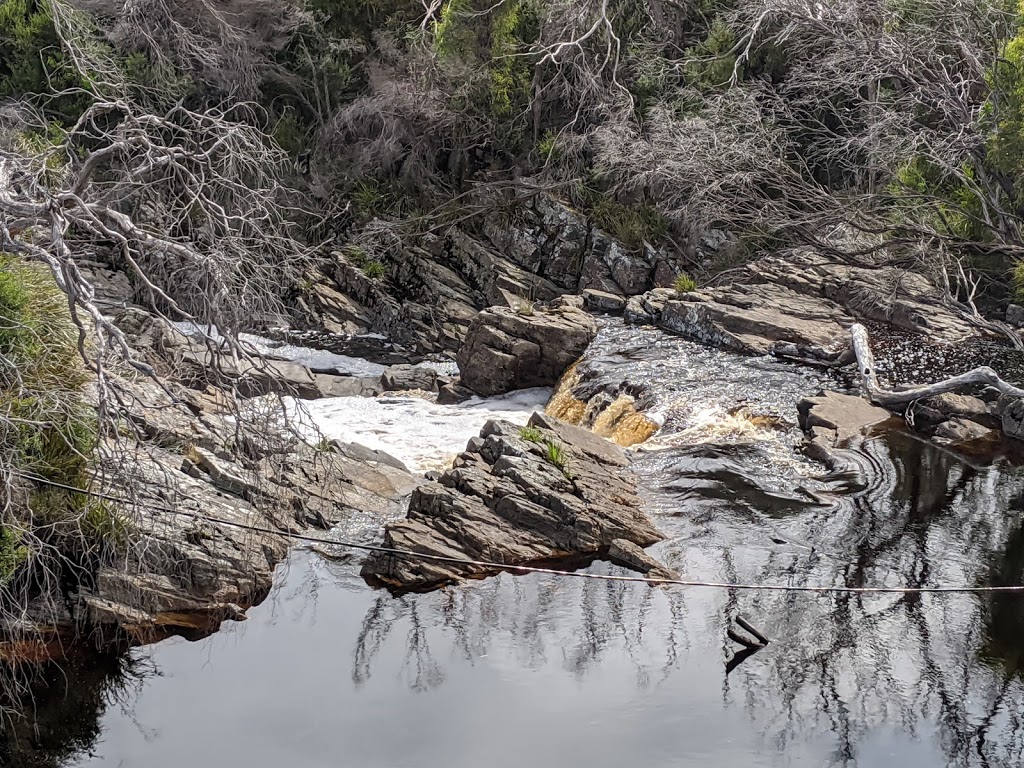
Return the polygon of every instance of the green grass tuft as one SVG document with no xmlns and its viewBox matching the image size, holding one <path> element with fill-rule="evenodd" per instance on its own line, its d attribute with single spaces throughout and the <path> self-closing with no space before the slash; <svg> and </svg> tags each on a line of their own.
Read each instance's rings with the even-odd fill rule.
<svg viewBox="0 0 1024 768">
<path fill-rule="evenodd" d="M 684 272 L 677 275 L 674 284 L 674 289 L 679 293 L 687 293 L 697 290 L 697 285 L 696 281 Z"/>
</svg>

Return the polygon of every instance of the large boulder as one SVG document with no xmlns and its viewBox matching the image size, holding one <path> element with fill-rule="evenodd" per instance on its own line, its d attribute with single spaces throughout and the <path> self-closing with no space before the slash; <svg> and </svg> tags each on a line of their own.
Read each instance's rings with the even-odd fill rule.
<svg viewBox="0 0 1024 768">
<path fill-rule="evenodd" d="M 553 386 L 568 367 L 580 357 L 598 332 L 596 322 L 585 312 L 571 307 L 547 308 L 524 312 L 496 306 L 479 313 L 470 324 L 465 341 L 457 355 L 462 385 L 481 395 L 490 396 L 528 387 Z"/>
<path fill-rule="evenodd" d="M 575 562 L 607 556 L 613 545 L 616 553 L 650 545 L 664 538 L 641 510 L 633 478 L 626 469 L 628 463 L 621 449 L 587 431 L 535 413 L 526 429 L 501 421 L 490 421 L 439 481 L 420 486 L 411 497 L 407 519 L 387 525 L 382 546 L 412 553 L 513 566 L 562 560 Z M 361 573 L 371 584 L 399 590 L 420 590 L 439 587 L 460 579 L 490 575 L 502 569 L 494 566 L 399 556 L 382 552 L 368 556 Z M 672 574 L 647 557 L 616 557 L 615 562 L 660 576 Z"/>
</svg>

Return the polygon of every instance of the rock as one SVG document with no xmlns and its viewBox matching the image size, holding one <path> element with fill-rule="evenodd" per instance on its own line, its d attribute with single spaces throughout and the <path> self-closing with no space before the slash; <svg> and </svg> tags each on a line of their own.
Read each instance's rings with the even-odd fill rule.
<svg viewBox="0 0 1024 768">
<path fill-rule="evenodd" d="M 1010 304 L 1007 308 L 1005 318 L 1006 316 L 1006 322 L 1018 328 L 1024 327 L 1024 308 L 1016 304 Z"/>
<path fill-rule="evenodd" d="M 619 243 L 600 230 L 594 230 L 591 239 L 590 249 L 583 262 L 579 285 L 581 289 L 591 288 L 614 294 L 631 295 L 641 294 L 653 286 L 654 264 L 648 260 L 652 255 L 644 248 L 638 252 Z"/>
<path fill-rule="evenodd" d="M 583 296 L 566 294 L 548 302 L 549 308 L 568 308 L 583 309 L 585 305 Z"/>
<path fill-rule="evenodd" d="M 841 322 L 848 319 L 840 306 L 826 299 L 803 296 L 782 285 L 755 285 L 703 292 L 691 292 L 666 303 L 657 322 L 659 326 L 709 345 L 719 346 L 750 354 L 768 354 L 776 342 L 787 342 L 802 348 L 828 347 L 845 336 Z"/>
<path fill-rule="evenodd" d="M 378 395 L 382 390 L 380 377 L 339 376 L 328 374 L 314 374 L 314 379 L 317 389 L 322 397 L 372 397 Z"/>
<path fill-rule="evenodd" d="M 582 311 L 570 308 L 544 309 L 525 314 L 502 308 L 492 308 L 480 312 L 471 323 L 463 346 L 457 353 L 462 385 L 481 395 L 490 396 L 523 388 L 554 385 L 569 366 L 579 358 L 596 335 L 597 327 L 593 319 Z"/>
<path fill-rule="evenodd" d="M 387 391 L 410 390 L 420 390 L 430 392 L 438 391 L 438 372 L 431 368 L 403 364 L 392 366 L 386 369 L 381 378 L 383 389 Z"/>
<path fill-rule="evenodd" d="M 681 577 L 678 572 L 667 567 L 634 543 L 624 539 L 614 539 L 608 548 L 607 559 L 611 562 L 622 567 L 639 572 L 653 579 L 677 580 Z"/>
<path fill-rule="evenodd" d="M 821 396 L 803 399 L 797 405 L 800 426 L 806 432 L 810 432 L 814 428 L 822 428 L 828 432 L 834 445 L 842 444 L 859 435 L 867 428 L 886 421 L 893 417 L 890 412 L 882 408 L 872 405 L 865 399 L 825 390 Z M 816 433 L 820 437 L 826 433 Z"/>
<path fill-rule="evenodd" d="M 627 323 L 634 324 L 658 324 L 666 304 L 677 296 L 676 290 L 669 288 L 656 288 L 640 296 L 629 297 L 624 313 L 624 318 Z"/>
<path fill-rule="evenodd" d="M 624 309 L 624 319 L 627 324 L 640 325 L 646 325 L 653 324 L 655 320 L 654 316 L 646 310 L 643 304 L 641 296 L 634 296 L 629 298 Z"/>
<path fill-rule="evenodd" d="M 796 353 L 819 358 L 822 351 L 845 339 L 845 330 L 854 322 L 868 320 L 882 322 L 935 339 L 955 343 L 979 336 L 970 324 L 944 305 L 942 292 L 922 275 L 892 267 L 871 268 L 840 263 L 806 249 L 748 264 L 737 272 L 732 285 L 684 294 L 667 303 L 658 322 L 661 327 L 707 343 L 753 354 L 767 354 L 779 343 L 795 346 Z"/>
<path fill-rule="evenodd" d="M 461 378 L 454 381 L 440 386 L 438 391 L 437 404 L 450 405 L 458 404 L 477 396 L 476 393 L 467 387 L 461 385 Z"/>
<path fill-rule="evenodd" d="M 979 423 L 991 428 L 999 428 L 999 420 L 991 411 L 988 404 L 979 398 L 967 395 L 951 393 L 943 393 L 923 401 L 923 406 L 933 409 L 947 418 L 952 417 L 962 417 Z"/>
<path fill-rule="evenodd" d="M 610 313 L 621 313 L 625 308 L 626 304 L 626 300 L 621 296 L 593 289 L 585 289 L 581 295 L 587 309 L 597 312 Z"/>
<path fill-rule="evenodd" d="M 1003 433 L 1009 437 L 1021 440 L 1024 440 L 1024 399 L 1014 398 L 1008 398 L 1004 402 L 1001 409 L 1001 424 Z"/>
<path fill-rule="evenodd" d="M 270 591 L 274 568 L 288 553 L 287 531 L 311 525 L 326 529 L 356 512 L 393 515 L 420 480 L 391 462 L 372 463 L 337 453 L 314 453 L 308 448 L 283 461 L 265 462 L 252 471 L 202 450 L 191 453 L 208 472 L 181 472 L 181 458 L 160 448 L 143 446 L 133 452 L 133 490 L 139 501 L 132 525 L 139 548 L 130 550 L 131 566 L 101 567 L 89 583 L 81 585 L 72 598 L 74 620 L 105 637 L 114 626 L 138 642 L 150 642 L 175 633 L 196 639 L 216 630 L 223 619 L 240 619 L 239 612 L 260 602 Z M 173 512 L 167 509 L 167 498 L 175 499 Z"/>
<path fill-rule="evenodd" d="M 432 555 L 505 564 L 509 566 L 560 560 L 578 561 L 603 556 L 618 538 L 643 548 L 663 538 L 641 511 L 633 477 L 624 469 L 627 463 L 622 450 L 586 431 L 535 413 L 530 422 L 539 440 L 525 441 L 518 426 L 502 421 L 490 421 L 452 468 L 441 475 L 439 482 L 421 485 L 411 497 L 407 519 L 386 526 L 382 546 Z M 386 553 L 373 553 L 365 560 L 361 573 L 369 583 L 398 590 L 436 588 L 463 578 L 487 576 L 501 568 L 394 556 Z M 557 461 L 550 458 L 553 450 L 557 451 Z"/>
<path fill-rule="evenodd" d="M 936 437 L 942 438 L 955 444 L 959 444 L 980 441 L 999 440 L 999 434 L 994 430 L 975 421 L 960 417 L 954 417 L 940 425 L 936 431 Z"/>
</svg>

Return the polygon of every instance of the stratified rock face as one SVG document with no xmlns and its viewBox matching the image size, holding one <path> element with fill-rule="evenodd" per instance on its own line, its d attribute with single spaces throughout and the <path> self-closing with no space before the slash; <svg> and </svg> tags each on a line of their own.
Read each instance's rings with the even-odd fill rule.
<svg viewBox="0 0 1024 768">
<path fill-rule="evenodd" d="M 641 510 L 634 483 L 625 468 L 628 463 L 621 449 L 589 432 L 535 413 L 530 422 L 532 433 L 503 421 L 490 421 L 438 482 L 422 485 L 413 493 L 407 519 L 386 526 L 383 547 L 424 554 L 513 565 L 603 557 L 616 539 L 646 547 L 664 538 Z M 492 567 L 451 563 L 376 553 L 366 559 L 361 573 L 370 583 L 400 590 L 426 590 L 469 577 L 482 577 L 497 572 Z M 553 462 L 549 445 L 557 445 L 565 462 Z M 644 560 L 644 567 L 649 570 L 657 563 Z"/>
<path fill-rule="evenodd" d="M 775 258 L 767 259 L 746 266 L 729 286 L 683 294 L 666 303 L 655 322 L 662 327 L 697 340 L 751 354 L 767 354 L 778 344 L 794 345 L 797 354 L 813 357 L 816 351 L 838 342 L 852 322 L 867 320 L 885 322 L 902 329 L 917 332 L 939 341 L 958 342 L 978 335 L 973 327 L 943 305 L 941 292 L 922 275 L 892 268 L 867 268 L 835 263 L 811 251 L 799 251 Z M 636 311 L 627 311 L 628 316 L 643 320 Z"/>
<path fill-rule="evenodd" d="M 490 396 L 528 387 L 551 386 L 557 383 L 564 371 L 581 356 L 598 331 L 595 321 L 583 311 L 570 307 L 535 310 L 528 314 L 509 309 L 495 307 L 479 313 L 471 323 L 464 344 L 457 355 L 462 385 L 482 395 Z"/>
<path fill-rule="evenodd" d="M 117 476 L 137 501 L 130 513 L 133 541 L 115 567 L 106 565 L 68 597 L 65 626 L 49 626 L 48 631 L 71 638 L 84 628 L 112 638 L 124 633 L 138 642 L 149 642 L 176 633 L 195 638 L 216 631 L 222 620 L 244 618 L 243 611 L 268 595 L 275 566 L 288 554 L 288 533 L 330 528 L 354 515 L 397 516 L 421 479 L 389 455 L 353 444 L 330 444 L 316 449 L 282 438 L 278 453 L 244 465 L 222 450 L 234 431 L 229 421 L 200 396 L 176 389 L 176 393 L 201 414 L 191 419 L 184 408 L 175 408 L 166 393 L 151 381 L 119 383 L 135 405 L 134 423 L 150 440 L 130 448 L 131 459 Z M 188 445 L 183 455 L 168 449 Z"/>
<path fill-rule="evenodd" d="M 439 232 L 403 239 L 403 245 L 384 256 L 386 276 L 371 278 L 342 252 L 308 276 L 308 284 L 293 301 L 302 322 L 338 335 L 369 329 L 423 352 L 458 349 L 476 311 L 491 306 L 515 307 L 589 289 L 621 297 L 642 293 L 658 285 L 669 285 L 684 265 L 684 255 L 661 252 L 647 245 L 630 249 L 599 229 L 580 212 L 546 194 L 517 189 L 506 192 L 479 191 L 470 206 L 484 213 Z"/>
</svg>

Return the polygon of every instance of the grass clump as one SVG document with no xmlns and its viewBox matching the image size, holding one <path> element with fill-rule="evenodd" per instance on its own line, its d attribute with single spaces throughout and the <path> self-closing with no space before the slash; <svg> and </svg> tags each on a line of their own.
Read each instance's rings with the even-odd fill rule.
<svg viewBox="0 0 1024 768">
<path fill-rule="evenodd" d="M 519 434 L 520 438 L 526 441 L 534 443 L 540 443 L 542 439 L 542 434 L 540 430 L 533 426 L 524 426 L 519 429 Z"/>
<path fill-rule="evenodd" d="M 543 457 L 545 461 L 553 466 L 561 472 L 568 480 L 573 481 L 573 476 L 569 467 L 569 459 L 568 452 L 561 443 L 548 439 L 543 441 Z"/>
<path fill-rule="evenodd" d="M 11 579 L 19 567 L 33 558 L 26 548 L 44 540 L 71 558 L 102 546 L 126 543 L 129 533 L 128 526 L 112 506 L 76 489 L 85 489 L 90 483 L 93 453 L 99 441 L 99 423 L 95 409 L 85 401 L 81 392 L 89 377 L 78 350 L 78 330 L 70 318 L 67 301 L 46 266 L 11 255 L 0 255 L 0 400 L 0 465 L 22 492 L 8 487 L 4 514 L 0 522 L 0 582 Z"/>
<path fill-rule="evenodd" d="M 382 278 L 386 275 L 386 269 L 384 264 L 378 260 L 368 259 L 363 264 L 361 268 L 364 275 L 368 278 L 374 280 Z"/>
<path fill-rule="evenodd" d="M 688 293 L 696 290 L 698 286 L 694 279 L 684 272 L 682 272 L 676 276 L 673 287 L 677 293 Z"/>
</svg>

